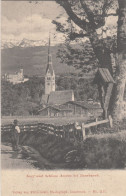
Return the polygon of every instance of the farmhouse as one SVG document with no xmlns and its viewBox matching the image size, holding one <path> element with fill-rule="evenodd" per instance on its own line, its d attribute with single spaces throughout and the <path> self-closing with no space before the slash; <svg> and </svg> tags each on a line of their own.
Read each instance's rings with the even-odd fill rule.
<svg viewBox="0 0 126 196">
<path fill-rule="evenodd" d="M 72 110 L 63 108 L 63 109 L 58 108 L 60 107 L 53 106 L 49 105 L 51 106 L 48 106 L 44 108 L 39 110 L 39 114 L 43 116 L 51 116 L 49 117 L 58 116 L 71 116 L 72 114 Z"/>
<path fill-rule="evenodd" d="M 58 105 L 50 105 L 44 108 L 39 110 L 39 114 L 43 116 L 88 116 L 92 115 L 99 116 L 102 112 L 102 110 L 100 106 L 99 105 L 99 104 L 90 105 L 90 104 L 83 102 L 71 101 L 69 101 L 62 104 Z"/>
<path fill-rule="evenodd" d="M 72 114 L 75 115 L 79 115 L 83 116 L 84 115 L 88 115 L 93 114 L 91 115 L 101 114 L 102 110 L 99 104 L 89 104 L 84 101 L 69 101 L 59 106 L 59 108 L 71 109 L 72 110 Z"/>
</svg>

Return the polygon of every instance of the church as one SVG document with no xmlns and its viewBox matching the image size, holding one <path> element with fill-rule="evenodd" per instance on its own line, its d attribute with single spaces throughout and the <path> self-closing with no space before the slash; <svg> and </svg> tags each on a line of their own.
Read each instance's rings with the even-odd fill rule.
<svg viewBox="0 0 126 196">
<path fill-rule="evenodd" d="M 44 116 L 52 117 L 55 116 L 86 116 L 90 113 L 94 114 L 95 113 L 97 112 L 99 116 L 99 111 L 101 114 L 101 108 L 99 108 L 99 105 L 93 105 L 85 103 L 85 101 L 75 101 L 74 98 L 74 94 L 73 90 L 67 90 L 57 91 L 56 88 L 55 77 L 55 73 L 52 62 L 52 58 L 50 48 L 50 39 L 49 37 L 48 55 L 48 59 L 47 66 L 45 74 L 45 92 L 41 99 L 40 104 L 42 106 L 40 110 L 38 112 L 39 115 Z"/>
<path fill-rule="evenodd" d="M 74 94 L 73 90 L 66 90 L 60 91 L 56 91 L 55 76 L 55 74 L 52 62 L 52 57 L 50 49 L 50 38 L 49 38 L 48 55 L 48 60 L 45 76 L 45 93 L 42 97 L 40 104 L 43 106 L 54 105 L 59 105 L 64 103 L 68 101 L 74 101 Z"/>
</svg>

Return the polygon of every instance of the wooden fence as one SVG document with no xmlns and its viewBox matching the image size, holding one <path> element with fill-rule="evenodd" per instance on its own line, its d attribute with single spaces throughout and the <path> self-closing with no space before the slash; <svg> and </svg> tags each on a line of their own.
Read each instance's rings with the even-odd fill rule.
<svg viewBox="0 0 126 196">
<path fill-rule="evenodd" d="M 113 126 L 113 121 L 111 116 L 109 116 L 109 118 L 104 120 L 98 121 L 96 118 L 96 121 L 91 123 L 87 124 L 82 123 L 82 127 L 83 141 L 85 139 L 86 135 L 86 130 L 85 132 L 86 128 L 96 127 L 97 130 L 97 126 L 100 125 L 104 124 L 109 123 L 111 129 Z"/>
<path fill-rule="evenodd" d="M 92 122 L 88 124 L 81 123 L 79 126 L 79 123 L 74 123 L 63 125 L 59 125 L 59 126 L 51 124 L 40 123 L 32 124 L 27 124 L 23 125 L 21 124 L 19 125 L 21 132 L 30 131 L 39 131 L 44 133 L 45 134 L 55 135 L 60 137 L 63 138 L 71 139 L 71 138 L 80 140 L 84 140 L 86 138 L 87 132 L 86 134 L 86 129 L 88 129 L 92 127 L 96 127 L 96 129 L 98 125 L 109 123 L 109 124 L 112 129 L 112 119 L 110 115 L 109 118 L 105 120 L 98 121 L 97 118 L 95 122 Z M 12 124 L 7 124 L 9 125 L 5 125 L 1 126 L 1 131 L 11 131 L 12 129 Z"/>
</svg>

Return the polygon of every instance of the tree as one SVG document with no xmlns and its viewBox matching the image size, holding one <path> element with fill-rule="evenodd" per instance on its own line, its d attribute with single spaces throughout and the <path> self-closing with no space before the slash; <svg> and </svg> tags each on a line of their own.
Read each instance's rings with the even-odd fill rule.
<svg viewBox="0 0 126 196">
<path fill-rule="evenodd" d="M 68 22 L 73 22 L 76 26 L 80 28 L 81 31 L 75 32 L 71 29 L 72 40 L 81 37 L 81 38 L 88 37 L 88 41 L 89 40 L 96 58 L 98 61 L 98 67 L 107 68 L 115 79 L 115 83 L 111 99 L 111 109 L 109 108 L 114 119 L 117 120 L 121 118 L 121 107 L 123 99 L 125 87 L 126 75 L 126 0 L 64 0 L 56 0 L 56 2 L 62 6 L 65 10 L 68 16 Z M 106 18 L 110 16 L 118 16 L 117 31 L 117 36 L 115 41 L 115 37 L 110 37 L 108 36 L 104 39 L 99 36 L 98 32 L 101 28 L 104 32 L 103 26 L 104 28 L 106 23 Z M 57 29 L 65 33 L 66 31 L 68 34 L 68 28 L 65 29 L 65 27 L 59 23 L 56 23 L 56 21 L 52 21 L 57 25 Z M 116 66 L 115 75 L 112 65 L 112 54 L 116 54 Z M 114 46 L 117 45 L 117 47 Z"/>
<path fill-rule="evenodd" d="M 1 106 L 1 111 L 2 115 L 31 115 L 36 114 L 36 112 L 38 109 L 41 97 L 44 92 L 44 80 L 40 78 L 35 77 L 31 77 L 28 82 L 12 85 L 14 84 L 4 81 L 2 81 L 1 86 Z"/>
</svg>

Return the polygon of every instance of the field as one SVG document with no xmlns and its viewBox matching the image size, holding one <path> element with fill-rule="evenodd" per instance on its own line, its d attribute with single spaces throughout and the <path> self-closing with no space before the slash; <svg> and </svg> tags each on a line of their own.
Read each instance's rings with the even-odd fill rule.
<svg viewBox="0 0 126 196">
<path fill-rule="evenodd" d="M 23 47 L 17 47 L 2 49 L 1 52 L 1 68 L 2 74 L 6 73 L 14 73 L 18 68 L 17 61 L 19 65 L 20 64 L 21 64 L 24 70 L 24 74 L 30 76 L 37 75 L 41 76 L 46 73 L 45 72 L 47 64 L 48 46 L 38 46 L 34 47 L 27 47 L 21 48 Z M 58 46 L 51 46 L 52 61 L 56 74 L 61 73 L 59 74 L 64 73 L 75 72 L 75 70 L 71 65 L 71 67 L 66 65 L 66 64 L 60 62 L 60 59 L 58 58 L 57 57 Z"/>
</svg>

